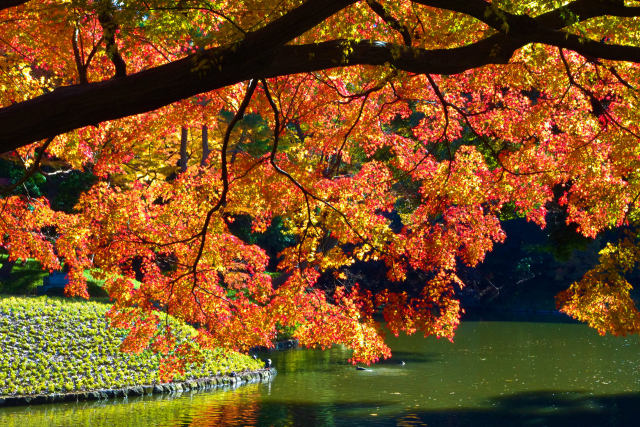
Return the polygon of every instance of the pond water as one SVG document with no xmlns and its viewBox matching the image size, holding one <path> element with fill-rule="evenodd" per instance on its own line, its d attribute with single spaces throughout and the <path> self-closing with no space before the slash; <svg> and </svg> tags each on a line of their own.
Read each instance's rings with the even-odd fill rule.
<svg viewBox="0 0 640 427">
<path fill-rule="evenodd" d="M 350 353 L 339 347 L 328 351 L 296 350 L 270 354 L 279 373 L 271 383 L 246 385 L 233 390 L 190 393 L 179 396 L 153 396 L 97 402 L 86 402 L 25 407 L 0 408 L 0 426 L 223 426 L 227 425 L 268 426 L 326 425 L 331 426 L 375 425 L 410 426 L 489 426 L 512 425 L 541 426 L 611 426 L 636 425 L 640 411 L 640 341 L 638 337 L 601 337 L 586 326 L 566 323 L 490 322 L 462 322 L 454 342 L 416 337 L 389 338 L 394 355 L 391 360 L 372 366 L 370 371 L 357 370 L 346 362 Z"/>
</svg>

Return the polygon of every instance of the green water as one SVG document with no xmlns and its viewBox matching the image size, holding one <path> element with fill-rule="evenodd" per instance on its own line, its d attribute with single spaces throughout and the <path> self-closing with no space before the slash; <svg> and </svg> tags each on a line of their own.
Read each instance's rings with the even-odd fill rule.
<svg viewBox="0 0 640 427">
<path fill-rule="evenodd" d="M 394 356 L 392 360 L 371 367 L 371 371 L 359 371 L 346 362 L 350 353 L 338 347 L 326 352 L 299 350 L 270 354 L 280 374 L 270 384 L 252 384 L 232 390 L 109 401 L 7 408 L 0 408 L 0 426 L 126 426 L 312 425 L 485 426 L 519 425 L 536 426 L 611 426 L 636 425 L 640 409 L 640 339 L 636 337 L 601 337 L 583 325 L 558 323 L 495 322 L 465 322 L 459 328 L 455 343 L 417 337 L 390 338 Z"/>
</svg>

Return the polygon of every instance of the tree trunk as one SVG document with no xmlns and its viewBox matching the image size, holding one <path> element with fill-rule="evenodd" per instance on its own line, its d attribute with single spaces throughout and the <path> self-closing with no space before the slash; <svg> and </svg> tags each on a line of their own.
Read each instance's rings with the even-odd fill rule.
<svg viewBox="0 0 640 427">
<path fill-rule="evenodd" d="M 188 130 L 184 125 L 181 129 L 180 153 L 180 159 L 178 164 L 181 172 L 185 172 L 187 169 L 188 156 L 187 151 L 188 134 Z"/>
<path fill-rule="evenodd" d="M 208 144 L 208 128 L 206 125 L 202 125 L 202 149 L 201 166 L 205 166 L 206 164 L 207 159 L 209 155 L 210 151 Z"/>
</svg>

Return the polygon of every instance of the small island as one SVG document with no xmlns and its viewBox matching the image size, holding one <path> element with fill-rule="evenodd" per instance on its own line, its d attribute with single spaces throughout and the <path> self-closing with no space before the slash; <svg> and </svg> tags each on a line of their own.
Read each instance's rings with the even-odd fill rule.
<svg viewBox="0 0 640 427">
<path fill-rule="evenodd" d="M 0 357 L 0 406 L 82 400 L 94 400 L 122 396 L 207 389 L 268 380 L 275 374 L 275 369 L 264 369 L 263 362 L 246 355 L 223 349 L 206 351 L 204 364 L 189 364 L 183 373 L 175 375 L 171 383 L 161 382 L 159 374 L 160 356 L 148 349 L 138 354 L 120 352 L 119 346 L 128 331 L 109 327 L 105 314 L 111 305 L 92 301 L 76 301 L 60 298 L 44 297 L 0 297 L 0 337 L 3 347 Z M 182 340 L 188 339 L 195 334 L 195 329 L 171 319 L 170 323 L 175 334 Z"/>
</svg>

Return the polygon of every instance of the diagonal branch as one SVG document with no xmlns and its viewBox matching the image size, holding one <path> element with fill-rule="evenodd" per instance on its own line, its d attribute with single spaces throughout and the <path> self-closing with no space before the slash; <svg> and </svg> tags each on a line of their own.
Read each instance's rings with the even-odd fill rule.
<svg viewBox="0 0 640 427">
<path fill-rule="evenodd" d="M 306 202 L 309 221 L 308 224 L 311 224 L 311 215 L 309 199 L 312 199 L 325 205 L 339 216 L 346 225 L 362 242 L 383 253 L 385 253 L 384 249 L 377 247 L 358 231 L 353 225 L 345 213 L 338 209 L 330 202 L 318 196 L 306 188 L 296 179 L 276 163 L 275 158 L 278 148 L 280 132 L 280 127 L 279 110 L 274 102 L 267 85 L 266 81 L 262 79 L 265 95 L 274 113 L 275 118 L 274 133 L 274 142 L 270 156 L 270 162 L 273 168 L 280 174 L 284 176 L 303 193 Z M 307 230 L 305 230 L 305 238 L 309 227 L 307 224 Z"/>
<path fill-rule="evenodd" d="M 54 137 L 49 137 L 37 151 L 37 155 L 29 169 L 25 173 L 17 182 L 7 187 L 0 187 L 0 197 L 8 194 L 15 189 L 26 182 L 39 168 L 43 157 L 46 150 L 52 141 L 53 141 Z"/>
<path fill-rule="evenodd" d="M 383 5 L 378 2 L 374 0 L 367 0 L 367 5 L 382 19 L 390 26 L 401 34 L 405 45 L 411 46 L 412 40 L 410 32 L 408 28 L 399 21 L 385 9 Z"/>
<path fill-rule="evenodd" d="M 584 96 L 588 98 L 592 106 L 592 113 L 596 116 L 604 115 L 607 119 L 621 129 L 638 139 L 640 139 L 640 135 L 635 132 L 628 127 L 623 125 L 615 118 L 611 114 L 605 106 L 603 105 L 601 100 L 597 98 L 593 92 L 589 90 L 579 83 L 578 83 L 574 77 L 561 47 L 559 50 L 559 54 L 565 69 L 570 85 L 577 87 L 582 92 Z"/>
<path fill-rule="evenodd" d="M 294 46 L 282 46 L 269 50 L 267 55 L 258 55 L 254 49 L 239 49 L 233 52 L 225 48 L 216 48 L 138 73 L 107 81 L 63 87 L 41 96 L 0 109 L 0 154 L 32 142 L 82 127 L 153 110 L 185 98 L 254 78 L 264 78 L 360 64 L 381 65 L 389 64 L 408 71 L 451 74 L 491 63 L 506 63 L 515 49 L 523 43 L 491 38 L 475 44 L 455 49 L 425 50 L 372 41 L 354 41 L 342 40 Z M 200 73 L 195 70 L 196 64 L 204 63 L 210 67 L 208 72 Z M 346 48 L 352 48 L 351 54 L 344 55 Z"/>
<path fill-rule="evenodd" d="M 236 124 L 242 119 L 252 97 L 257 85 L 257 81 L 255 79 L 250 82 L 242 102 L 236 113 L 228 125 L 225 133 L 221 150 L 221 177 L 223 185 L 222 192 L 218 201 L 207 213 L 202 229 L 200 233 L 201 239 L 197 254 L 193 264 L 192 272 L 194 277 L 194 284 L 195 286 L 197 267 L 202 257 L 206 241 L 207 230 L 214 213 L 226 204 L 229 185 L 227 162 L 227 150 L 232 131 Z"/>
<path fill-rule="evenodd" d="M 262 61 L 270 62 L 271 49 L 282 46 L 358 0 L 307 0 L 301 5 L 257 30 L 246 34 L 242 41 L 218 48 L 209 49 L 198 55 L 194 55 L 132 75 L 79 88 L 75 86 L 62 87 L 50 94 L 56 95 L 47 98 L 37 97 L 25 102 L 16 104 L 17 108 L 8 107 L 0 109 L 0 129 L 15 119 L 23 120 L 23 124 L 35 127 L 32 131 L 5 128 L 8 132 L 0 131 L 0 154 L 35 141 L 97 123 L 153 110 L 181 99 L 250 79 L 260 70 Z M 208 72 L 206 77 L 195 72 L 194 68 L 201 61 L 208 62 L 210 68 L 219 72 Z M 96 97 L 104 99 L 91 107 Z M 135 102 L 134 98 L 148 98 L 147 100 Z M 33 123 L 33 117 L 40 117 L 39 123 Z M 62 130 L 58 132 L 49 132 L 52 127 Z"/>
<path fill-rule="evenodd" d="M 516 50 L 530 43 L 541 43 L 575 51 L 585 56 L 596 58 L 640 63 L 640 47 L 623 45 L 605 44 L 557 30 L 554 19 L 561 12 L 550 12 L 537 18 L 515 15 L 506 18 L 510 28 L 516 32 L 501 32 L 475 43 L 456 48 L 427 50 L 378 41 L 335 40 L 302 45 L 289 45 L 285 44 L 356 0 L 308 0 L 297 8 L 259 29 L 246 35 L 242 41 L 228 46 L 208 49 L 180 60 L 116 79 L 78 86 L 61 87 L 50 93 L 0 109 L 0 153 L 10 151 L 18 147 L 82 127 L 153 110 L 185 98 L 254 78 L 259 79 L 357 65 L 380 65 L 419 74 L 454 74 L 489 64 L 506 64 Z M 613 1 L 597 0 L 578 0 L 572 4 L 583 5 L 603 4 L 605 10 L 618 8 Z M 422 5 L 445 0 L 415 0 Z M 462 0 L 446 0 L 453 5 L 460 4 Z M 469 4 L 479 4 L 479 0 L 464 1 Z M 623 6 L 622 12 L 633 13 Z"/>
<path fill-rule="evenodd" d="M 126 64 L 119 51 L 115 36 L 119 29 L 119 27 L 114 17 L 114 6 L 111 0 L 102 0 L 98 6 L 98 19 L 103 31 L 102 39 L 105 39 L 105 52 L 107 56 L 111 61 L 115 68 L 115 77 L 122 77 L 126 75 Z"/>
<path fill-rule="evenodd" d="M 640 7 L 630 7 L 624 6 L 624 2 L 620 0 L 577 0 L 535 17 L 527 15 L 518 15 L 510 13 L 484 0 L 412 0 L 414 3 L 461 13 L 471 16 L 499 31 L 524 34 L 542 28 L 559 30 L 577 22 L 582 22 L 595 17 L 605 16 L 632 17 L 640 16 Z"/>
<path fill-rule="evenodd" d="M 86 62 L 84 59 L 84 53 L 82 47 L 82 40 L 78 28 L 76 27 L 71 38 L 72 42 L 72 47 L 80 84 L 84 84 L 88 83 L 87 71 L 91 61 L 97 52 L 99 47 L 103 40 L 101 37 L 95 44 L 86 58 Z M 78 44 L 78 40 L 80 40 L 80 47 Z"/>
</svg>

